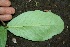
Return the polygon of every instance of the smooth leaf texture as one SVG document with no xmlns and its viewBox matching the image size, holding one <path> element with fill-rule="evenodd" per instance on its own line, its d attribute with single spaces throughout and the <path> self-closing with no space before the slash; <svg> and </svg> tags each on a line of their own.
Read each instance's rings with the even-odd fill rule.
<svg viewBox="0 0 70 47">
<path fill-rule="evenodd" d="M 29 40 L 36 41 L 44 41 L 49 39 L 53 37 L 52 36 L 56 35 L 62 32 L 64 28 L 64 23 L 62 19 L 60 18 L 61 17 L 49 11 L 48 12 L 44 12 L 39 10 L 34 10 L 36 11 L 31 11 L 25 12 L 21 14 L 12 20 L 7 24 L 8 28 L 7 29 L 11 32 L 17 36 L 19 36 Z"/>
<path fill-rule="evenodd" d="M 4 27 L 0 26 L 0 47 L 5 47 L 7 38 L 7 31 Z"/>
</svg>

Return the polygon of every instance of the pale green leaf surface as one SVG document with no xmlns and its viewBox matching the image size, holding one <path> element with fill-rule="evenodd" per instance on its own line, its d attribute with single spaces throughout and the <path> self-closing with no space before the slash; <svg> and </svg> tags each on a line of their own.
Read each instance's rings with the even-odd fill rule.
<svg viewBox="0 0 70 47">
<path fill-rule="evenodd" d="M 0 26 L 0 47 L 5 47 L 7 39 L 7 31 L 4 27 Z"/>
<path fill-rule="evenodd" d="M 38 10 L 34 10 L 36 11 L 31 11 L 25 12 L 21 14 L 12 20 L 7 24 L 8 28 L 8 30 L 17 36 L 19 36 L 29 40 L 36 41 L 42 41 L 47 40 L 51 38 L 52 38 L 52 36 L 56 35 L 62 32 L 64 28 L 64 23 L 60 16 L 57 15 L 53 13 L 48 11 L 49 12 L 45 12 Z"/>
</svg>

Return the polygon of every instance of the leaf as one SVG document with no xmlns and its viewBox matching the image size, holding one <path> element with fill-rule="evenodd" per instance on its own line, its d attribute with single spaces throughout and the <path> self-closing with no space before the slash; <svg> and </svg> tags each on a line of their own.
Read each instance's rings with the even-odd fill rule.
<svg viewBox="0 0 70 47">
<path fill-rule="evenodd" d="M 0 47 L 5 47 L 7 38 L 7 30 L 2 26 L 0 26 Z"/>
<path fill-rule="evenodd" d="M 48 12 L 44 12 L 39 10 L 34 10 L 36 11 L 31 11 L 25 12 L 21 14 L 15 18 L 13 19 L 7 24 L 8 28 L 7 28 L 9 31 L 17 36 L 19 36 L 29 40 L 36 41 L 44 41 L 49 39 L 53 37 L 52 36 L 56 35 L 62 32 L 64 28 L 64 23 L 62 19 L 60 18 L 61 17 L 49 11 Z"/>
</svg>

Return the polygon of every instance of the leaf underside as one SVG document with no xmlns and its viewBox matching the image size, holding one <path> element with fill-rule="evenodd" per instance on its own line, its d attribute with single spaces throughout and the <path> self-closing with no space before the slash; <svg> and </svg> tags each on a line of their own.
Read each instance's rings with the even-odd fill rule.
<svg viewBox="0 0 70 47">
<path fill-rule="evenodd" d="M 49 12 L 45 12 L 38 10 L 34 10 L 36 11 L 31 11 L 25 12 L 21 14 L 15 18 L 13 19 L 7 24 L 8 28 L 7 29 L 11 32 L 17 36 L 19 36 L 29 40 L 36 41 L 44 41 L 49 39 L 53 37 L 52 36 L 56 35 L 62 32 L 64 28 L 64 24 L 63 20 L 60 18 L 61 17 L 53 13 L 48 11 Z"/>
<path fill-rule="evenodd" d="M 5 47 L 7 38 L 7 31 L 8 30 L 4 29 L 4 27 L 0 26 L 0 47 Z"/>
</svg>

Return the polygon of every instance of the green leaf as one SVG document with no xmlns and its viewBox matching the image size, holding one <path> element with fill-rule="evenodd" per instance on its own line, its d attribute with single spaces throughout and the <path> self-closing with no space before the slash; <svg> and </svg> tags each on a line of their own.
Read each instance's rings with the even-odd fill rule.
<svg viewBox="0 0 70 47">
<path fill-rule="evenodd" d="M 0 47 L 5 47 L 7 38 L 7 30 L 2 26 L 0 26 Z"/>
<path fill-rule="evenodd" d="M 12 20 L 7 24 L 8 28 L 9 31 L 17 36 L 19 36 L 29 40 L 36 41 L 44 41 L 49 39 L 53 37 L 52 36 L 56 35 L 62 32 L 64 28 L 64 23 L 62 19 L 60 18 L 61 17 L 49 11 L 48 12 L 44 12 L 39 10 L 34 10 L 36 11 L 31 11 L 25 12 L 21 14 Z"/>
</svg>

